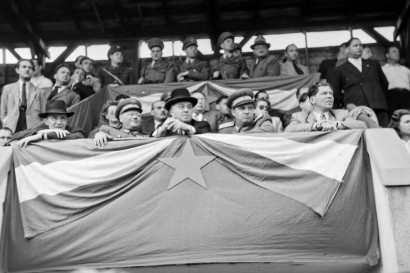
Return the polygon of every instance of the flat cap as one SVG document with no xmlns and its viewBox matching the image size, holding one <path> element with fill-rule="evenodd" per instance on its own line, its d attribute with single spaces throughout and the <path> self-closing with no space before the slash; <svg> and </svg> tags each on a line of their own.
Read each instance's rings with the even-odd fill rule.
<svg viewBox="0 0 410 273">
<path fill-rule="evenodd" d="M 107 54 L 108 59 L 113 53 L 118 52 L 118 51 L 123 52 L 123 49 L 118 45 L 115 45 L 111 46 Z"/>
<path fill-rule="evenodd" d="M 123 113 L 131 109 L 139 111 L 141 114 L 142 112 L 142 106 L 140 101 L 134 98 L 128 98 L 120 101 L 117 107 L 115 114 L 116 118 L 119 119 L 119 116 Z"/>
<path fill-rule="evenodd" d="M 150 49 L 153 47 L 160 47 L 162 51 L 164 47 L 164 44 L 162 40 L 158 38 L 153 38 L 151 39 L 147 42 L 149 50 Z"/>
<path fill-rule="evenodd" d="M 197 41 L 198 40 L 194 37 L 190 36 L 191 37 L 187 37 L 183 42 L 183 45 L 182 50 L 184 50 L 188 47 L 193 45 L 198 46 Z"/>
<path fill-rule="evenodd" d="M 234 39 L 234 35 L 230 32 L 224 32 L 219 36 L 218 40 L 218 44 L 219 48 L 220 46 L 226 39 L 230 38 Z"/>
<path fill-rule="evenodd" d="M 228 107 L 232 109 L 234 109 L 236 107 L 247 104 L 253 104 L 254 102 L 253 100 L 254 96 L 253 92 L 251 89 L 245 88 L 246 89 L 241 89 L 237 91 L 236 91 L 228 97 L 227 104 Z"/>
</svg>

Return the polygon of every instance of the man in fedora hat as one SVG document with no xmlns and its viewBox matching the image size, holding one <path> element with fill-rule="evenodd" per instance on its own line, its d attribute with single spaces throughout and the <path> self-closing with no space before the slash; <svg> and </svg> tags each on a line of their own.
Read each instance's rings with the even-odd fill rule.
<svg viewBox="0 0 410 273">
<path fill-rule="evenodd" d="M 164 83 L 175 82 L 176 69 L 173 63 L 162 59 L 162 52 L 164 48 L 164 44 L 162 40 L 158 38 L 153 38 L 148 41 L 148 47 L 151 52 L 151 60 L 145 64 L 142 70 L 141 76 L 138 81 L 138 84 L 143 84 Z"/>
<path fill-rule="evenodd" d="M 11 141 L 18 140 L 17 147 L 25 147 L 30 143 L 42 140 L 55 139 L 61 140 L 68 139 L 75 139 L 84 138 L 84 133 L 81 129 L 77 128 L 72 128 L 67 125 L 68 118 L 74 114 L 73 112 L 68 112 L 64 101 L 58 100 L 47 103 L 45 112 L 39 114 L 40 118 L 44 119 L 44 123 L 37 127 L 20 132 L 16 134 L 12 137 Z"/>
<path fill-rule="evenodd" d="M 218 61 L 218 65 L 217 69 L 213 72 L 212 79 L 237 79 L 241 78 L 244 79 L 249 78 L 248 74 L 248 70 L 245 62 L 243 58 L 239 56 L 235 57 L 232 53 L 234 46 L 234 35 L 229 32 L 223 32 L 218 39 L 218 45 L 224 52 Z"/>
<path fill-rule="evenodd" d="M 118 86 L 134 84 L 135 81 L 132 70 L 124 67 L 123 64 L 124 57 L 123 54 L 123 49 L 118 45 L 114 45 L 110 47 L 110 48 L 107 54 L 109 64 L 107 66 L 103 67 L 98 71 L 97 76 L 100 80 L 102 86 L 110 86 L 114 87 Z"/>
<path fill-rule="evenodd" d="M 276 56 L 269 56 L 269 49 L 271 44 L 266 42 L 265 38 L 261 34 L 255 38 L 254 44 L 250 46 L 254 53 L 254 58 L 253 58 L 249 68 L 249 76 L 252 78 L 264 77 L 269 76 L 279 76 L 280 70 L 278 59 Z"/>
<path fill-rule="evenodd" d="M 182 49 L 186 54 L 185 60 L 178 65 L 178 70 L 179 74 L 177 75 L 177 79 L 179 82 L 186 81 L 204 81 L 209 79 L 209 66 L 207 61 L 202 61 L 197 58 L 198 54 L 198 49 L 197 39 L 194 37 L 189 37 L 184 40 Z"/>
<path fill-rule="evenodd" d="M 99 131 L 94 138 L 94 142 L 96 146 L 104 146 L 107 144 L 108 140 L 112 140 L 114 138 L 120 138 L 149 137 L 141 133 L 141 120 L 142 106 L 140 101 L 135 98 L 128 98 L 120 101 L 115 111 L 115 115 L 122 125 L 119 129 L 106 125 L 101 126 Z"/>
<path fill-rule="evenodd" d="M 210 126 L 208 122 L 204 121 L 197 121 L 192 118 L 193 110 L 198 101 L 196 98 L 191 97 L 189 92 L 185 87 L 180 89 L 176 89 L 172 91 L 171 96 L 166 102 L 165 107 L 169 112 L 171 117 L 167 118 L 163 124 L 159 128 L 153 132 L 152 136 L 157 137 L 162 137 L 174 135 L 189 135 L 207 133 L 211 132 Z"/>
</svg>

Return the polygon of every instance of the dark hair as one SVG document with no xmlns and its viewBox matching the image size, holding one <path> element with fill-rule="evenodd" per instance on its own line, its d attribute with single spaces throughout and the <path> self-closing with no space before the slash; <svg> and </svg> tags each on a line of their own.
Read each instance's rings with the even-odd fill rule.
<svg viewBox="0 0 410 273">
<path fill-rule="evenodd" d="M 263 98 L 259 99 L 258 98 L 255 102 L 255 109 L 257 104 L 258 104 L 258 102 L 262 101 L 267 103 L 268 107 L 268 111 L 271 107 L 271 105 L 270 101 Z"/>
<path fill-rule="evenodd" d="M 12 135 L 13 133 L 13 131 L 8 127 L 0 127 L 0 131 L 3 130 L 9 131 Z"/>
<path fill-rule="evenodd" d="M 347 42 L 343 42 L 345 43 L 340 44 L 339 48 L 343 47 L 347 47 Z"/>
<path fill-rule="evenodd" d="M 109 122 L 105 116 L 108 112 L 108 108 L 111 106 L 118 106 L 118 101 L 116 101 L 108 100 L 103 106 L 100 113 L 99 118 L 99 126 L 106 125 L 110 124 L 109 123 Z"/>
<path fill-rule="evenodd" d="M 87 57 L 83 55 L 78 55 L 80 56 L 77 56 L 74 62 L 75 63 L 77 63 L 79 60 L 81 64 L 81 62 L 84 58 L 88 58 Z"/>
<path fill-rule="evenodd" d="M 400 49 L 397 45 L 391 44 L 393 45 L 390 45 L 386 48 L 385 53 L 386 56 L 389 52 L 391 48 L 397 48 L 399 51 L 400 53 Z"/>
<path fill-rule="evenodd" d="M 221 95 L 216 101 L 215 103 L 218 105 L 220 104 L 223 99 L 228 99 L 228 96 L 226 95 Z"/>
<path fill-rule="evenodd" d="M 299 99 L 299 103 L 305 102 L 308 98 L 308 93 L 305 93 L 301 95 Z"/>
<path fill-rule="evenodd" d="M 92 61 L 93 64 L 94 62 L 94 60 L 88 57 L 84 57 L 80 60 L 79 65 L 80 63 L 81 65 L 84 60 L 88 60 Z"/>
<path fill-rule="evenodd" d="M 258 98 L 259 94 L 264 93 L 268 95 L 269 97 L 269 95 L 265 90 L 261 90 L 257 92 L 254 97 L 255 101 L 259 99 Z"/>
<path fill-rule="evenodd" d="M 400 121 L 402 117 L 406 115 L 410 115 L 410 110 L 406 109 L 398 109 L 393 112 L 389 126 L 389 128 L 393 128 L 397 133 L 400 136 L 398 137 L 402 137 L 401 134 L 399 127 Z"/>
<path fill-rule="evenodd" d="M 62 63 L 58 65 L 57 66 L 54 71 L 54 75 L 58 73 L 56 72 L 60 71 L 58 70 L 64 67 L 68 69 L 69 69 L 70 73 L 72 73 L 69 64 L 65 63 Z"/>
<path fill-rule="evenodd" d="M 358 38 L 353 37 L 346 42 L 346 47 L 349 47 L 354 40 L 356 40 L 360 41 L 360 39 Z"/>
<path fill-rule="evenodd" d="M 298 47 L 294 44 L 288 44 L 290 45 L 286 46 L 285 51 L 286 53 L 287 51 L 290 46 L 295 46 L 296 48 Z"/>
<path fill-rule="evenodd" d="M 319 87 L 324 86 L 329 86 L 330 88 L 330 85 L 326 83 L 323 83 L 319 82 L 314 84 L 309 88 L 307 95 L 309 98 L 315 95 L 319 92 Z"/>
<path fill-rule="evenodd" d="M 73 70 L 73 74 L 76 70 L 81 70 L 86 74 L 85 70 L 82 68 L 77 67 Z"/>
<path fill-rule="evenodd" d="M 156 103 L 161 102 L 165 102 L 161 100 L 156 100 L 158 101 L 154 101 L 151 105 L 151 110 L 154 110 L 154 107 Z"/>
<path fill-rule="evenodd" d="M 122 94 L 121 94 L 117 96 L 116 95 L 115 101 L 120 101 L 118 100 L 130 98 L 130 96 Z"/>
<path fill-rule="evenodd" d="M 301 86 L 303 87 L 299 87 L 296 92 L 296 97 L 299 101 L 301 95 L 300 94 L 302 89 L 307 88 L 309 89 L 309 86 Z"/>
<path fill-rule="evenodd" d="M 34 71 L 34 64 L 32 60 L 28 59 L 22 59 L 18 60 L 18 61 L 15 67 L 18 68 L 20 67 L 21 62 L 25 61 L 31 63 L 31 64 L 33 68 Z"/>
</svg>

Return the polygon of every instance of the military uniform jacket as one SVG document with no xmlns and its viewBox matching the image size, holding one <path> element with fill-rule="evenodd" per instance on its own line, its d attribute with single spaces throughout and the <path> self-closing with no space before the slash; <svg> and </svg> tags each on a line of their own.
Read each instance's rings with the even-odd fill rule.
<svg viewBox="0 0 410 273">
<path fill-rule="evenodd" d="M 144 134 L 143 134 L 139 131 L 131 131 L 126 129 L 120 128 L 119 129 L 112 127 L 108 125 L 102 125 L 99 131 L 99 132 L 103 132 L 113 137 L 114 138 L 126 138 L 141 137 L 145 138 L 149 136 Z"/>
<path fill-rule="evenodd" d="M 196 59 L 191 63 L 187 63 L 186 60 L 182 62 L 178 65 L 178 69 L 179 73 L 186 72 L 184 71 L 189 71 L 188 75 L 184 77 L 185 81 L 205 81 L 209 79 L 209 72 L 210 72 L 208 63 L 209 62 Z"/>
<path fill-rule="evenodd" d="M 238 129 L 235 125 L 235 122 L 233 121 L 231 122 L 225 123 L 220 125 L 219 128 L 219 133 L 226 134 L 248 133 L 263 133 L 264 131 L 259 127 L 255 124 L 252 125 L 244 128 L 239 128 L 239 131 Z"/>
<path fill-rule="evenodd" d="M 257 58 L 253 58 L 249 68 L 250 77 L 253 78 L 272 76 L 279 76 L 280 72 L 280 68 L 278 60 L 278 58 L 274 56 L 267 56 L 259 60 L 257 64 L 256 63 Z"/>
<path fill-rule="evenodd" d="M 175 82 L 176 73 L 176 69 L 173 63 L 168 61 L 162 60 L 162 59 L 155 62 L 154 66 L 152 66 L 152 61 L 147 62 L 143 68 L 142 71 L 141 77 L 145 78 L 144 79 L 144 84 L 163 83 Z"/>
<path fill-rule="evenodd" d="M 231 57 L 227 57 L 221 56 L 218 62 L 218 68 L 217 70 L 221 72 L 221 75 L 222 79 L 239 79 L 243 73 L 247 73 L 248 75 L 248 70 L 245 61 L 242 57 L 235 57 L 232 55 Z"/>
<path fill-rule="evenodd" d="M 49 102 L 60 100 L 64 101 L 67 108 L 68 108 L 76 104 L 81 101 L 80 95 L 79 95 L 73 91 L 68 87 L 66 87 L 66 88 L 57 93 Z M 48 101 L 48 98 L 53 90 L 53 87 L 45 89 L 44 88 L 44 92 L 45 100 Z"/>
<path fill-rule="evenodd" d="M 119 67 L 113 67 L 111 65 L 104 67 L 104 68 L 121 80 L 124 85 L 130 85 L 135 83 L 135 80 L 131 69 L 126 68 L 121 66 Z M 106 86 L 110 84 L 116 84 L 121 85 L 121 83 L 119 82 L 101 68 L 98 72 L 97 76 L 100 80 L 102 86 Z"/>
</svg>

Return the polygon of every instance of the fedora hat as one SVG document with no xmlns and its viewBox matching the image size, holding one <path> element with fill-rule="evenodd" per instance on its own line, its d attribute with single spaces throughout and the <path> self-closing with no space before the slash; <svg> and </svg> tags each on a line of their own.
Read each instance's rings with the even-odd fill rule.
<svg viewBox="0 0 410 273">
<path fill-rule="evenodd" d="M 57 101 L 48 102 L 46 105 L 46 111 L 42 113 L 39 114 L 39 117 L 42 118 L 46 118 L 48 115 L 53 114 L 63 114 L 67 116 L 68 117 L 72 116 L 75 113 L 71 112 L 67 112 L 67 110 L 65 102 L 61 100 L 55 100 Z"/>
<path fill-rule="evenodd" d="M 192 103 L 193 107 L 197 104 L 197 99 L 193 97 L 191 97 L 189 92 L 188 89 L 184 88 L 180 88 L 172 91 L 170 98 L 166 101 L 165 108 L 168 110 L 170 110 L 171 106 L 179 102 L 187 101 Z"/>
<path fill-rule="evenodd" d="M 250 46 L 252 50 L 253 50 L 256 45 L 266 45 L 268 49 L 270 48 L 271 44 L 266 42 L 266 39 L 261 35 L 259 35 L 255 38 L 254 43 L 254 44 Z"/>
</svg>

